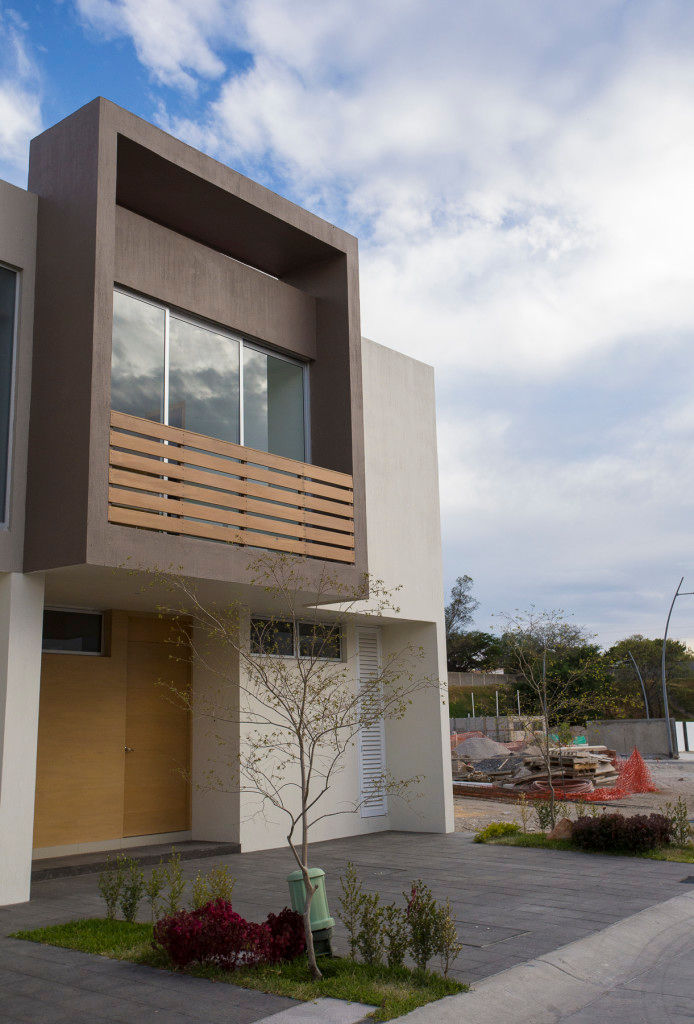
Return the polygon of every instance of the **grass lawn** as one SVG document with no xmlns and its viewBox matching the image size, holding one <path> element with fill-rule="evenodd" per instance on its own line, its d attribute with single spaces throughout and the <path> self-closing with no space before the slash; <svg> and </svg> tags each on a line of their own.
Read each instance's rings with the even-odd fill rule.
<svg viewBox="0 0 694 1024">
<path fill-rule="evenodd" d="M 310 981 L 306 959 L 301 957 L 290 963 L 243 969 L 233 972 L 225 971 L 212 965 L 191 966 L 186 973 L 199 977 L 305 1001 L 321 997 L 327 997 L 359 1002 L 374 1006 L 373 1020 L 386 1021 L 440 998 L 467 990 L 468 986 L 430 973 L 421 978 L 407 968 L 391 968 L 367 965 L 340 958 L 320 958 L 319 965 L 325 977 L 319 982 Z M 165 969 L 171 969 L 164 952 L 152 948 L 152 929 L 151 925 L 101 919 L 86 919 L 29 931 L 20 931 L 13 934 L 14 938 L 63 947 Z"/>
<path fill-rule="evenodd" d="M 694 845 L 683 847 L 671 846 L 641 853 L 631 853 L 627 851 L 591 851 L 582 849 L 575 845 L 569 840 L 551 840 L 541 833 L 521 833 L 487 840 L 483 841 L 488 844 L 587 853 L 622 856 L 633 856 L 656 860 L 687 863 L 694 863 Z"/>
</svg>

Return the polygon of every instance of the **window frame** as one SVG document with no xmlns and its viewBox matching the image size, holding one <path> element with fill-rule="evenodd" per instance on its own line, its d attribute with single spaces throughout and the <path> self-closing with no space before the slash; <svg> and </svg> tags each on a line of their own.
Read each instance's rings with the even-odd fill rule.
<svg viewBox="0 0 694 1024">
<path fill-rule="evenodd" d="M 107 656 L 106 647 L 106 631 L 105 627 L 106 615 L 104 611 L 99 609 L 89 609 L 61 606 L 45 605 L 43 611 L 44 613 L 50 611 L 94 616 L 98 616 L 100 620 L 99 651 L 74 651 L 61 649 L 47 648 L 43 646 L 43 631 L 42 637 L 41 654 L 65 655 L 83 657 L 103 657 Z"/>
<path fill-rule="evenodd" d="M 196 327 L 222 336 L 237 343 L 239 360 L 239 445 L 245 448 L 244 399 L 244 367 L 243 352 L 246 347 L 300 367 L 302 371 L 303 401 L 304 453 L 303 461 L 310 465 L 311 455 L 310 405 L 309 385 L 310 379 L 308 363 L 298 358 L 287 355 L 240 332 L 234 331 L 213 321 L 199 317 L 126 287 L 114 284 L 113 291 L 145 302 L 163 311 L 165 319 L 164 330 L 164 360 L 163 371 L 164 375 L 161 420 L 162 425 L 169 425 L 169 408 L 170 342 L 170 322 L 172 317 Z"/>
<path fill-rule="evenodd" d="M 11 517 L 12 473 L 13 467 L 15 420 L 17 356 L 18 348 L 19 322 L 21 282 L 22 269 L 0 260 L 0 267 L 12 273 L 15 281 L 14 294 L 11 365 L 9 377 L 9 402 L 8 415 L 7 458 L 5 480 L 5 496 L 3 505 L 0 509 L 0 529 L 9 529 Z"/>
<path fill-rule="evenodd" d="M 314 626 L 321 625 L 322 621 L 306 620 L 297 620 L 294 625 L 293 632 L 293 652 L 289 654 L 265 654 L 265 656 L 286 660 L 309 660 L 311 656 L 301 654 L 300 643 L 301 639 L 300 630 L 302 625 Z M 344 625 L 339 623 L 339 631 L 340 653 L 339 657 L 322 657 L 315 660 L 333 663 L 341 663 L 345 662 L 344 649 Z M 249 644 L 252 644 L 253 621 L 268 622 L 279 622 L 291 620 L 274 619 L 270 617 L 261 615 L 252 615 L 250 620 L 249 639 Z M 251 645 L 251 654 L 264 654 L 265 652 L 254 650 Z M 324 620 L 326 624 L 330 624 L 328 620 Z"/>
</svg>

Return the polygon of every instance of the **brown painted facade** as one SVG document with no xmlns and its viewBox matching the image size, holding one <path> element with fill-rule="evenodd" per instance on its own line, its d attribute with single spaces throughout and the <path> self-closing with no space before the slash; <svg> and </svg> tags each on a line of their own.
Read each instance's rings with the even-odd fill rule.
<svg viewBox="0 0 694 1024">
<path fill-rule="evenodd" d="M 29 572 L 76 566 L 180 566 L 185 574 L 210 580 L 244 582 L 248 555 L 243 548 L 107 522 L 113 287 L 120 285 L 247 336 L 309 364 L 311 457 L 313 463 L 354 477 L 355 564 L 333 567 L 344 583 L 357 583 L 367 566 L 364 496 L 364 457 L 357 248 L 356 239 L 100 97 L 38 137 L 31 144 L 29 191 L 38 196 L 35 318 L 24 569 Z M 312 561 L 317 574 L 323 563 Z"/>
</svg>

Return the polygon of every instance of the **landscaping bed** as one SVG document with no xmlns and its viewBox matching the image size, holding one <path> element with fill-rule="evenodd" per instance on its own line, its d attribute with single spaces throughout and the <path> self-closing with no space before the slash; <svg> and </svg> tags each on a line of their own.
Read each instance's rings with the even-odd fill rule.
<svg viewBox="0 0 694 1024">
<path fill-rule="evenodd" d="M 183 877 L 180 856 L 173 850 L 167 862 L 162 861 L 146 876 L 138 861 L 121 854 L 113 861 L 110 855 L 97 883 L 105 905 L 106 917 L 84 919 L 13 934 L 12 938 L 70 949 L 304 1001 L 327 997 L 374 1006 L 373 1020 L 386 1021 L 440 998 L 467 990 L 468 986 L 448 978 L 450 968 L 461 951 L 449 900 L 439 903 L 422 880 L 415 880 L 403 895 L 404 904 L 382 902 L 379 894 L 366 890 L 351 862 L 341 880 L 340 914 L 349 936 L 350 957 L 320 956 L 319 969 L 311 970 L 311 957 L 302 914 L 287 907 L 262 922 L 247 921 L 233 909 L 232 899 L 235 882 L 226 866 L 216 866 L 206 873 L 198 872 L 190 887 Z M 143 899 L 149 907 L 150 923 L 136 920 Z M 430 963 L 440 963 L 442 975 L 430 969 Z M 320 931 L 326 926 L 321 923 L 314 926 Z M 407 957 L 414 968 L 405 965 Z"/>
<path fill-rule="evenodd" d="M 633 856 L 655 860 L 688 863 L 694 863 L 694 846 L 690 845 L 685 847 L 666 847 L 650 851 L 636 852 L 622 850 L 604 851 L 587 850 L 580 847 L 568 840 L 550 839 L 543 833 L 519 833 L 519 834 L 503 836 L 483 840 L 487 844 L 574 852 L 581 853 L 599 853 L 615 856 Z"/>
<path fill-rule="evenodd" d="M 182 971 L 189 975 L 305 1001 L 326 997 L 364 1003 L 374 1007 L 373 1020 L 387 1021 L 435 1000 L 467 990 L 468 986 L 430 972 L 422 973 L 403 967 L 389 968 L 385 966 L 360 963 L 344 958 L 320 958 L 323 979 L 311 981 L 305 956 L 292 961 L 237 969 L 233 971 L 224 970 L 212 964 L 191 964 Z M 14 938 L 72 949 L 165 970 L 175 970 L 162 950 L 153 948 L 153 930 L 150 924 L 103 919 L 85 919 L 48 927 L 14 933 Z"/>
</svg>

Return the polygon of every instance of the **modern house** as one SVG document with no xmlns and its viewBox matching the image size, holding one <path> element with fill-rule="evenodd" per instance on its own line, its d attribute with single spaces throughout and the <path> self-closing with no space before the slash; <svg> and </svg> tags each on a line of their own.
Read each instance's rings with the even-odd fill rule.
<svg viewBox="0 0 694 1024">
<path fill-rule="evenodd" d="M 424 649 L 421 671 L 446 679 L 433 374 L 432 368 L 365 339 L 360 334 L 357 239 L 100 97 L 32 140 L 27 191 L 0 181 L 0 905 L 29 899 L 32 863 L 43 858 L 189 839 L 234 842 L 242 852 L 282 845 L 287 829 L 269 813 L 199 785 L 211 755 L 209 734 L 195 715 L 167 700 L 157 681 L 173 672 L 196 696 L 212 684 L 194 657 L 170 659 L 167 628 L 143 579 L 148 569 L 173 566 L 212 600 L 242 599 L 250 618 L 263 612 L 263 590 L 249 583 L 249 552 L 279 550 L 308 568 L 306 606 L 315 604 L 310 581 L 326 568 L 346 586 L 358 586 L 366 572 L 399 590 L 399 612 L 346 624 L 337 656 L 354 665 L 354 688 L 376 659 L 408 641 Z M 375 741 L 348 754 L 334 797 L 357 809 L 320 823 L 313 838 L 324 839 L 380 830 L 449 831 L 452 821 L 447 707 L 436 689 L 419 692 L 406 719 L 385 722 Z M 379 768 L 421 778 L 421 800 L 361 800 L 370 772 Z M 230 742 L 244 742 L 240 723 Z"/>
</svg>

